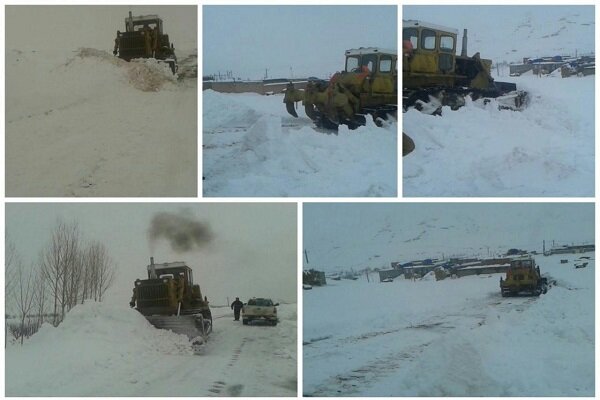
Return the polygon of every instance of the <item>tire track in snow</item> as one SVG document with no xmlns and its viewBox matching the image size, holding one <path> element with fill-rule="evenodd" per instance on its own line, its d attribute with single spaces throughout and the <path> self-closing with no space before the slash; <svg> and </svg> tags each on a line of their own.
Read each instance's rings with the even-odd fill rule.
<svg viewBox="0 0 600 400">
<path fill-rule="evenodd" d="M 221 380 L 215 380 L 211 386 L 208 391 L 207 397 L 224 397 L 239 396 L 244 386 L 239 384 L 233 385 L 227 385 L 227 383 Z M 227 364 L 222 373 L 221 376 L 227 376 L 230 369 L 232 369 L 236 364 L 241 356 L 244 345 L 248 342 L 248 338 L 243 338 L 239 346 L 235 348 L 228 363 Z"/>
</svg>

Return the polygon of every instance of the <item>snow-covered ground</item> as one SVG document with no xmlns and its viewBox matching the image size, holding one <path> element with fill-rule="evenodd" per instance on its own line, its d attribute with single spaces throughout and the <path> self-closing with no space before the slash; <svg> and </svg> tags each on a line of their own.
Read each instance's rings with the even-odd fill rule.
<svg viewBox="0 0 600 400">
<path fill-rule="evenodd" d="M 268 197 L 299 196 L 323 196 L 338 197 L 397 196 L 397 122 L 391 122 L 384 128 L 378 128 L 370 119 L 367 125 L 352 131 L 342 125 L 337 135 L 317 130 L 302 108 L 298 107 L 299 118 L 292 117 L 286 111 L 282 95 L 264 96 L 252 93 L 238 94 L 227 94 L 206 90 L 203 94 L 203 190 L 205 196 L 264 196 Z"/>
<path fill-rule="evenodd" d="M 227 307 L 213 309 L 214 331 L 198 355 L 194 354 L 187 337 L 152 327 L 140 313 L 127 307 L 116 307 L 101 303 L 88 303 L 76 307 L 70 312 L 63 323 L 56 328 L 46 324 L 22 346 L 13 344 L 6 349 L 6 396 L 192 396 L 196 397 L 217 396 L 280 396 L 295 397 L 297 393 L 296 370 L 297 321 L 295 304 L 283 304 L 278 307 L 280 322 L 276 327 L 255 325 L 245 326 L 240 322 L 234 322 L 231 310 Z"/>
<path fill-rule="evenodd" d="M 304 378 L 303 393 L 312 396 L 594 396 L 594 253 L 587 253 L 592 259 L 586 269 L 574 269 L 574 260 L 583 254 L 570 254 L 536 258 L 543 275 L 557 282 L 546 294 L 539 297 L 501 297 L 499 287 L 500 274 L 485 275 L 435 281 L 432 277 L 414 282 L 399 277 L 392 283 L 368 283 L 364 280 L 354 281 L 329 281 L 327 286 L 304 292 L 304 337 L 303 354 Z M 560 264 L 560 259 L 569 259 L 569 264 Z"/>
<path fill-rule="evenodd" d="M 177 82 L 164 68 L 166 64 L 146 63 L 126 63 L 105 51 L 92 49 L 53 49 L 21 50 L 8 46 L 6 54 L 6 195 L 11 196 L 154 196 L 184 197 L 197 195 L 197 79 L 188 77 Z M 188 58 L 181 51 L 178 58 L 196 62 L 194 57 Z"/>
<path fill-rule="evenodd" d="M 470 102 L 456 112 L 444 107 L 441 117 L 426 115 L 412 109 L 403 114 L 403 131 L 413 138 L 416 146 L 414 152 L 403 158 L 403 192 L 405 196 L 594 196 L 594 76 L 561 78 L 558 71 L 550 76 L 538 77 L 530 73 L 514 78 L 493 76 L 496 80 L 516 82 L 517 88 L 529 92 L 530 100 L 528 107 L 521 112 L 499 111 L 495 102 L 483 106 Z"/>
</svg>

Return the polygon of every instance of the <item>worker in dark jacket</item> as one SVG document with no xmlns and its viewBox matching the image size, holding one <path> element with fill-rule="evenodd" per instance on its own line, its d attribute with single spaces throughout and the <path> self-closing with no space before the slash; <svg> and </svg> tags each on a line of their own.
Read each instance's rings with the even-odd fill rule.
<svg viewBox="0 0 600 400">
<path fill-rule="evenodd" d="M 236 299 L 231 305 L 232 310 L 233 308 L 234 314 L 234 320 L 239 322 L 240 312 L 243 306 L 243 304 L 239 299 L 239 297 L 236 297 Z"/>
</svg>

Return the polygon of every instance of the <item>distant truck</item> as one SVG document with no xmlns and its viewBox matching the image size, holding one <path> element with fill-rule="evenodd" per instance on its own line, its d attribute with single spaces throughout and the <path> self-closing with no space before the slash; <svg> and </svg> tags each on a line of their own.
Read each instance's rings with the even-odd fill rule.
<svg viewBox="0 0 600 400">
<path fill-rule="evenodd" d="M 274 326 L 278 324 L 277 309 L 278 303 L 273 303 L 271 299 L 265 298 L 252 298 L 246 303 L 244 305 L 242 309 L 242 321 L 244 325 L 248 325 L 251 321 L 263 319 Z"/>
</svg>

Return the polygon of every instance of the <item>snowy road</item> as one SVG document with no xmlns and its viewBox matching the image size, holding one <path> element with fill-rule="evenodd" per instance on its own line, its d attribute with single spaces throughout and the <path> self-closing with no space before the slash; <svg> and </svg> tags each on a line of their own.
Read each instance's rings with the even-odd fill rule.
<svg viewBox="0 0 600 400">
<path fill-rule="evenodd" d="M 7 50 L 6 77 L 6 195 L 11 196 L 33 196 L 56 197 L 66 196 L 163 197 L 196 196 L 197 189 L 197 79 L 176 80 L 164 72 L 164 65 L 124 62 L 106 52 L 92 49 L 56 52 Z"/>
<path fill-rule="evenodd" d="M 574 255 L 537 257 L 543 273 L 557 282 L 547 294 L 537 298 L 501 298 L 498 285 L 500 274 L 475 276 L 441 281 L 427 280 L 413 282 L 398 278 L 392 283 L 375 283 L 342 281 L 304 292 L 304 394 L 312 396 L 594 396 L 594 261 L 586 269 L 573 269 Z M 569 265 L 560 264 L 560 258 L 570 258 Z"/>
<path fill-rule="evenodd" d="M 296 304 L 280 305 L 279 310 L 280 322 L 276 327 L 255 325 L 243 326 L 241 322 L 233 322 L 232 311 L 227 308 L 213 308 L 214 330 L 207 344 L 200 350 L 200 354 L 194 354 L 186 337 L 154 328 L 137 312 L 128 308 L 89 303 L 70 312 L 65 321 L 57 328 L 46 326 L 21 347 L 17 345 L 9 346 L 6 353 L 6 396 L 193 396 L 197 397 L 218 396 L 297 396 L 296 370 L 297 366 L 296 345 Z"/>
<path fill-rule="evenodd" d="M 381 197 L 397 196 L 397 122 L 391 122 L 384 128 L 377 128 L 370 118 L 367 125 L 351 131 L 342 125 L 337 135 L 317 129 L 309 118 L 305 115 L 302 107 L 298 107 L 299 118 L 294 118 L 287 114 L 282 95 L 264 96 L 252 93 L 228 94 L 205 90 L 203 95 L 203 191 L 205 196 L 271 196 L 275 197 L 298 196 L 330 196 Z"/>
</svg>

